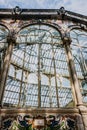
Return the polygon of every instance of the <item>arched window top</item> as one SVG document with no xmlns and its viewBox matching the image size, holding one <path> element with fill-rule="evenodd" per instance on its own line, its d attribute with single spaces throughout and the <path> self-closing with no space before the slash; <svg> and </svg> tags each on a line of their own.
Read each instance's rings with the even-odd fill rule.
<svg viewBox="0 0 87 130">
<path fill-rule="evenodd" d="M 0 26 L 0 37 L 1 35 L 2 34 L 7 35 L 8 33 L 8 32 L 7 28 L 1 25 Z"/>
<path fill-rule="evenodd" d="M 37 84 L 38 82 L 38 77 L 36 73 L 31 73 L 30 75 L 29 73 L 28 79 L 28 83 L 30 83 Z"/>
<path fill-rule="evenodd" d="M 72 31 L 71 29 L 70 36 L 72 40 L 72 44 L 73 48 L 71 48 L 75 51 L 73 52 L 76 53 L 78 55 L 81 50 L 82 50 L 82 51 L 84 54 L 87 49 L 87 32 L 83 30 L 79 29 L 73 29 Z"/>
<path fill-rule="evenodd" d="M 70 87 L 70 80 L 66 78 L 63 78 L 62 76 L 61 83 L 62 81 L 62 86 L 65 87 Z"/>
<path fill-rule="evenodd" d="M 2 48 L 5 48 L 7 46 L 6 41 L 7 43 L 7 39 L 8 31 L 4 26 L 0 25 L 0 51 L 4 49 Z"/>
<path fill-rule="evenodd" d="M 27 27 L 26 27 L 19 32 L 17 40 L 18 43 L 25 43 L 26 42 L 28 44 L 30 44 L 43 43 L 48 44 L 46 43 L 53 44 L 61 44 L 62 42 L 60 34 L 61 33 L 54 28 L 46 25 L 32 25 Z"/>
<path fill-rule="evenodd" d="M 83 30 L 79 29 L 73 29 L 72 31 L 71 29 L 70 35 L 74 43 L 75 44 L 79 44 L 85 47 L 87 46 L 87 41 L 86 43 L 87 37 L 87 32 Z"/>
</svg>

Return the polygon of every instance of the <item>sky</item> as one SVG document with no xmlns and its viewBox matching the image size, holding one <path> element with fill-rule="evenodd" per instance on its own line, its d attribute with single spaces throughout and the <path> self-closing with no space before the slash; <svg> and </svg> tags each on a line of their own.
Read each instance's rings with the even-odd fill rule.
<svg viewBox="0 0 87 130">
<path fill-rule="evenodd" d="M 85 15 L 87 16 L 87 0 L 0 0 L 0 8 L 14 8 L 15 6 L 19 6 L 21 8 L 36 9 L 58 9 L 63 6 L 66 10 L 74 12 Z"/>
</svg>

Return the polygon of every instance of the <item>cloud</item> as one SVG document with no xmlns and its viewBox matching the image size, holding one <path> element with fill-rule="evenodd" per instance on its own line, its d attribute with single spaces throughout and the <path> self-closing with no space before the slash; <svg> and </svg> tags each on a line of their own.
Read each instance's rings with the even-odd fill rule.
<svg viewBox="0 0 87 130">
<path fill-rule="evenodd" d="M 64 6 L 66 10 L 68 10 L 79 13 L 86 15 L 87 9 L 87 0 L 0 0 L 0 7 L 3 8 L 13 8 L 17 5 L 22 8 L 26 8 L 37 9 L 47 9 L 45 8 L 52 9 L 58 9 L 62 6 Z"/>
<path fill-rule="evenodd" d="M 87 0 L 62 0 L 64 1 L 63 5 L 64 4 L 67 10 L 69 10 L 79 13 L 86 15 L 87 15 L 86 11 L 87 13 Z M 67 2 L 66 3 L 66 1 L 67 1 Z"/>
</svg>

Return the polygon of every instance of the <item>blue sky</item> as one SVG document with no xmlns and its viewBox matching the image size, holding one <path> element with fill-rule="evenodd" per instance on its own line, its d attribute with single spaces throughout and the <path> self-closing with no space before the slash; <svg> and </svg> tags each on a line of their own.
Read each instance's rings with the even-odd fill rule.
<svg viewBox="0 0 87 130">
<path fill-rule="evenodd" d="M 19 6 L 21 8 L 37 9 L 47 9 L 45 8 L 52 9 L 58 9 L 62 6 L 64 6 L 66 10 L 68 10 L 82 14 L 87 16 L 87 0 L 0 0 L 0 8 L 14 8 L 15 6 Z"/>
</svg>

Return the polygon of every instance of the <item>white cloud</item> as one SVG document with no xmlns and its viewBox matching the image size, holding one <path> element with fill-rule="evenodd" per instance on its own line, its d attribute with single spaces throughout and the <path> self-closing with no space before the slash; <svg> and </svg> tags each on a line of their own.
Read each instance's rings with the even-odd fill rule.
<svg viewBox="0 0 87 130">
<path fill-rule="evenodd" d="M 87 15 L 86 11 L 87 13 L 87 0 L 66 0 L 67 1 L 69 2 L 65 3 L 67 2 L 64 3 L 67 10 L 69 10 L 79 13 L 86 15 Z M 66 3 L 71 3 L 69 5 Z M 65 1 L 65 0 L 64 0 L 64 1 Z"/>
</svg>

